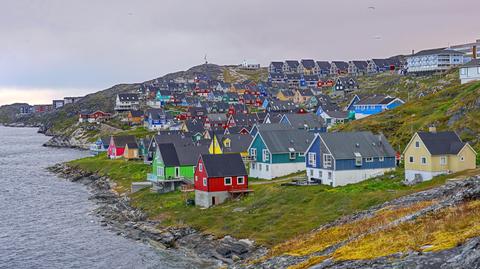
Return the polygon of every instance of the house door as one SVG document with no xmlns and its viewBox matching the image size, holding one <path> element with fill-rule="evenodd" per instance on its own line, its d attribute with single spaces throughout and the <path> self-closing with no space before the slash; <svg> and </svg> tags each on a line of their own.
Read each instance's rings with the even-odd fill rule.
<svg viewBox="0 0 480 269">
<path fill-rule="evenodd" d="M 175 167 L 175 176 L 177 179 L 180 175 L 180 168 L 179 167 Z"/>
<path fill-rule="evenodd" d="M 212 196 L 212 206 L 216 204 L 216 197 Z"/>
</svg>

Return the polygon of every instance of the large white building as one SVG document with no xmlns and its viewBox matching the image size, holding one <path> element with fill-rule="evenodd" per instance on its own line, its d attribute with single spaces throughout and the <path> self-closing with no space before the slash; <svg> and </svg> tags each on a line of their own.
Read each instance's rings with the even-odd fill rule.
<svg viewBox="0 0 480 269">
<path fill-rule="evenodd" d="M 465 53 L 447 48 L 440 48 L 438 49 L 434 49 L 424 50 L 409 56 L 407 56 L 407 71 L 410 73 L 423 73 L 444 71 L 448 70 L 453 67 L 459 66 L 464 64 Z"/>
<path fill-rule="evenodd" d="M 461 44 L 448 47 L 453 50 L 465 53 L 465 56 L 469 59 L 476 58 L 480 58 L 480 53 L 477 48 L 480 48 L 480 39 L 478 39 L 474 42 L 471 43 Z M 475 51 L 476 55 L 476 57 L 473 57 L 473 51 Z M 475 46 L 475 50 L 474 48 Z"/>
<path fill-rule="evenodd" d="M 480 59 L 474 59 L 460 67 L 460 79 L 462 84 L 464 84 L 473 81 L 480 81 Z"/>
</svg>

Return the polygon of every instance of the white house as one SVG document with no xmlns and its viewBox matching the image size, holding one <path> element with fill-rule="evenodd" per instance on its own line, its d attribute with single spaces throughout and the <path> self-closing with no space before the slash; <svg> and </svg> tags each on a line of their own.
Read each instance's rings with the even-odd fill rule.
<svg viewBox="0 0 480 269">
<path fill-rule="evenodd" d="M 436 72 L 449 70 L 451 68 L 464 64 L 464 53 L 447 48 L 441 48 L 435 49 L 423 50 L 417 53 L 407 57 L 407 72 L 412 73 Z"/>
<path fill-rule="evenodd" d="M 115 111 L 121 111 L 138 110 L 139 108 L 139 98 L 138 94 L 128 93 L 124 93 L 126 94 L 118 94 L 116 98 L 115 109 Z"/>
<path fill-rule="evenodd" d="M 474 59 L 460 67 L 460 79 L 462 84 L 464 84 L 472 81 L 476 81 L 480 80 L 480 59 Z"/>
</svg>

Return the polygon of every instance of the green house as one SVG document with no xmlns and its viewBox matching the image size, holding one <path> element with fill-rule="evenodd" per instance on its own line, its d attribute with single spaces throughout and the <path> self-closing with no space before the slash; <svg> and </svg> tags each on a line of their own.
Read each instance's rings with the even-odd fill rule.
<svg viewBox="0 0 480 269">
<path fill-rule="evenodd" d="M 165 144 L 159 144 L 152 162 L 152 173 L 148 174 L 148 180 L 154 183 L 164 183 L 170 181 L 193 181 L 195 166 L 198 160 L 198 157 L 202 154 L 208 153 L 208 145 L 204 146 L 188 145 L 176 145 L 172 143 Z"/>
</svg>

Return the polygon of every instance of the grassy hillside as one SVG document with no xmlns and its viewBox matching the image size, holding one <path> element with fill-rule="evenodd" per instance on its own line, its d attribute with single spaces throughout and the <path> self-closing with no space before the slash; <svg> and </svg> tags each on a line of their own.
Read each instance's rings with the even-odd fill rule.
<svg viewBox="0 0 480 269">
<path fill-rule="evenodd" d="M 188 194 L 177 192 L 161 195 L 151 192 L 147 189 L 131 195 L 133 205 L 146 211 L 151 218 L 161 220 L 163 225 L 170 225 L 177 226 L 188 225 L 218 236 L 229 234 L 239 238 L 251 238 L 264 245 L 271 246 L 305 233 L 324 224 L 332 221 L 342 216 L 354 213 L 410 193 L 415 192 L 443 184 L 447 177 L 440 177 L 434 180 L 411 187 L 404 186 L 400 183 L 403 178 L 403 170 L 396 171 L 385 176 L 360 183 L 342 187 L 334 188 L 327 186 L 305 186 L 299 187 L 283 186 L 279 183 L 250 185 L 255 192 L 239 201 L 233 201 L 205 210 L 185 205 L 186 198 L 193 198 L 193 192 Z M 117 191 L 124 192 L 129 190 L 131 182 L 138 181 L 144 181 L 150 167 L 139 162 L 129 162 L 122 160 L 109 160 L 102 156 L 82 159 L 70 162 L 70 165 L 79 167 L 85 170 L 99 173 L 111 177 L 117 184 Z"/>
<path fill-rule="evenodd" d="M 435 125 L 439 131 L 444 130 L 454 130 L 460 135 L 462 139 L 471 143 L 477 151 L 480 150 L 480 141 L 479 137 L 480 129 L 480 82 L 476 82 L 463 85 L 454 85 L 417 99 L 407 103 L 393 110 L 355 121 L 339 127 L 338 129 L 343 131 L 360 130 L 367 130 L 384 133 L 395 149 L 402 151 L 413 134 L 417 131 L 427 130 L 430 125 Z"/>
</svg>

